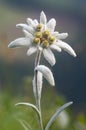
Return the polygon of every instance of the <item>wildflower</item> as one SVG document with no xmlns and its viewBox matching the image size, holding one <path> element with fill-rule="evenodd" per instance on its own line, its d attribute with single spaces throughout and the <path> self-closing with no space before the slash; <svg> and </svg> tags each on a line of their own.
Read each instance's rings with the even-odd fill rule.
<svg viewBox="0 0 86 130">
<path fill-rule="evenodd" d="M 50 19 L 47 23 L 47 18 L 44 12 L 42 11 L 40 15 L 40 22 L 37 22 L 39 21 L 35 19 L 33 20 L 29 18 L 27 18 L 27 24 L 22 24 L 22 23 L 15 25 L 18 27 L 22 27 L 22 31 L 24 32 L 25 36 L 26 37 L 22 37 L 15 40 L 11 42 L 8 46 L 10 48 L 25 46 L 27 46 L 29 48 L 27 52 L 28 57 L 29 56 L 38 51 L 38 50 L 42 51 L 43 54 L 45 59 L 53 66 L 55 63 L 56 62 L 55 57 L 52 51 L 50 50 L 52 49 L 57 50 L 55 51 L 61 52 L 62 49 L 69 53 L 71 55 L 75 57 L 76 57 L 76 54 L 72 48 L 67 43 L 62 41 L 62 39 L 65 39 L 68 35 L 68 33 L 60 33 L 56 31 L 54 31 L 55 29 L 56 24 L 56 20 L 54 18 Z"/>
<path fill-rule="evenodd" d="M 71 55 L 75 57 L 76 55 L 76 54 L 72 48 L 66 43 L 61 40 L 64 39 L 69 35 L 66 33 L 61 33 L 54 31 L 55 29 L 56 24 L 56 20 L 54 18 L 50 19 L 47 23 L 47 18 L 44 12 L 42 11 L 40 15 L 40 22 L 37 21 L 39 20 L 34 19 L 33 21 L 31 18 L 27 18 L 27 24 L 25 24 L 21 23 L 16 25 L 18 27 L 22 27 L 22 30 L 25 36 L 17 39 L 11 42 L 8 46 L 10 48 L 25 46 L 29 47 L 28 48 L 27 55 L 29 56 L 37 52 L 37 54 L 35 60 L 34 76 L 33 81 L 33 92 L 35 97 L 36 105 L 30 103 L 24 102 L 17 103 L 16 106 L 20 105 L 24 105 L 33 108 L 33 110 L 37 113 L 39 121 L 40 129 L 43 130 L 43 124 L 41 110 L 41 97 L 43 81 L 43 77 L 51 84 L 49 85 L 55 86 L 55 82 L 54 79 L 53 74 L 50 69 L 46 66 L 44 65 L 40 65 L 41 54 L 43 53 L 45 59 L 53 66 L 55 63 L 56 62 L 55 57 L 52 51 L 52 49 L 57 50 L 55 51 L 61 52 L 62 49 L 69 53 Z M 70 106 L 73 102 L 70 102 L 65 104 L 61 107 L 60 107 L 50 119 L 47 124 L 45 128 L 45 130 L 49 130 L 49 129 L 51 125 L 55 119 L 66 107 Z M 19 121 L 24 128 L 27 129 L 27 122 L 23 121 L 24 120 L 19 120 Z M 64 122 L 64 126 L 66 126 L 67 123 Z"/>
</svg>

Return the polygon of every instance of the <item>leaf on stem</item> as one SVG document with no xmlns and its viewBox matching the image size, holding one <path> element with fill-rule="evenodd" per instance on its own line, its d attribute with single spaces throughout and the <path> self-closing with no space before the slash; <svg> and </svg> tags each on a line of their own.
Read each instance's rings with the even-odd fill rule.
<svg viewBox="0 0 86 130">
<path fill-rule="evenodd" d="M 38 85 L 37 89 L 38 87 L 38 93 L 41 100 L 41 98 L 42 87 L 43 79 L 42 81 L 43 77 L 42 73 L 38 71 L 37 76 L 37 87 Z M 32 81 L 33 87 L 33 92 L 36 99 L 37 94 L 36 90 L 37 92 L 36 87 L 36 82 L 35 75 Z"/>
<path fill-rule="evenodd" d="M 50 69 L 47 67 L 43 65 L 39 65 L 34 69 L 40 71 L 49 83 L 53 86 L 55 85 L 54 78 L 52 73 Z"/>
<path fill-rule="evenodd" d="M 32 81 L 33 87 L 33 92 L 36 99 L 36 85 L 35 76 Z"/>
<path fill-rule="evenodd" d="M 39 89 L 38 93 L 39 92 L 40 99 L 41 97 L 42 86 L 43 80 L 43 76 L 41 72 L 38 72 L 37 77 L 37 85 Z"/>
<path fill-rule="evenodd" d="M 37 114 L 40 119 L 40 113 L 37 107 L 34 105 L 30 103 L 22 102 L 18 102 L 20 103 L 16 103 L 15 106 L 22 105 L 28 106 L 32 108 Z"/>
<path fill-rule="evenodd" d="M 69 102 L 60 107 L 50 119 L 47 124 L 45 130 L 49 130 L 50 127 L 53 122 L 56 118 L 64 109 L 73 104 L 73 102 Z"/>
</svg>

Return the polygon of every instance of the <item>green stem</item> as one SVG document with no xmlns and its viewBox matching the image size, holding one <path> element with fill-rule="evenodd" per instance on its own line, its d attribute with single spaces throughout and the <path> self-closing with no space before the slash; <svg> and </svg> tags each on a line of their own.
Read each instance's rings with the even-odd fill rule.
<svg viewBox="0 0 86 130">
<path fill-rule="evenodd" d="M 37 69 L 34 73 L 35 77 L 36 91 L 36 105 L 40 113 L 40 117 L 39 122 L 40 126 L 40 130 L 43 130 L 43 124 L 41 110 L 41 102 L 40 104 L 41 98 L 39 94 L 39 85 L 38 87 L 37 82 L 38 78 L 37 80 L 38 76 L 37 78 L 38 73 Z M 37 55 L 35 61 L 35 68 L 38 64 L 39 66 L 41 56 L 41 52 L 42 51 L 38 50 Z"/>
</svg>

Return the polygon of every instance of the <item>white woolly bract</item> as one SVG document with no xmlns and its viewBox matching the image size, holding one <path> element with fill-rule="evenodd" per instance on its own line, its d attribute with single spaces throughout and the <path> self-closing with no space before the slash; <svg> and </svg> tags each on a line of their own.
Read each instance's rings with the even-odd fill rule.
<svg viewBox="0 0 86 130">
<path fill-rule="evenodd" d="M 19 23 L 21 24 L 17 24 L 16 27 L 21 27 L 23 29 L 28 31 L 29 33 L 34 34 L 35 33 L 35 29 L 31 26 L 29 26 L 26 24 L 25 24 Z"/>
<path fill-rule="evenodd" d="M 51 66 L 55 65 L 56 62 L 55 57 L 53 53 L 50 49 L 51 48 L 46 48 L 48 49 L 44 49 L 43 52 L 44 57 L 48 62 Z"/>
<path fill-rule="evenodd" d="M 31 44 L 31 39 L 23 37 L 19 38 L 11 42 L 8 46 L 10 48 L 19 47 L 24 46 L 28 46 L 28 48 Z"/>
<path fill-rule="evenodd" d="M 58 33 L 57 36 L 58 39 L 64 39 L 68 37 L 68 33 Z"/>
<path fill-rule="evenodd" d="M 70 45 L 67 44 L 67 43 L 60 40 L 58 40 L 57 45 L 61 48 L 67 52 L 71 55 L 75 57 L 76 57 L 76 53 L 75 52 Z"/>
<path fill-rule="evenodd" d="M 50 84 L 53 86 L 55 85 L 54 78 L 52 73 L 50 69 L 47 67 L 43 65 L 39 65 L 34 69 L 40 71 Z"/>
<path fill-rule="evenodd" d="M 27 52 L 28 57 L 29 56 L 33 54 L 37 51 L 37 48 L 35 47 L 30 47 Z"/>
<path fill-rule="evenodd" d="M 47 18 L 44 12 L 42 11 L 40 15 L 40 23 L 42 24 L 46 24 L 47 20 Z"/>
<path fill-rule="evenodd" d="M 48 29 L 53 32 L 55 28 L 56 24 L 56 21 L 53 17 L 52 20 L 51 18 L 47 24 L 47 29 Z"/>
</svg>

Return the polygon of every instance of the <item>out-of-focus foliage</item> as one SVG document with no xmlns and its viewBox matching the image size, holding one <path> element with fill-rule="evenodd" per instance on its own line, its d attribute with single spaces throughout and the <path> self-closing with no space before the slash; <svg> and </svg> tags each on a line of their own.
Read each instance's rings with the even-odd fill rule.
<svg viewBox="0 0 86 130">
<path fill-rule="evenodd" d="M 3 130 L 23 130 L 25 129 L 21 126 L 20 121 L 21 120 L 26 122 L 30 124 L 33 130 L 38 130 L 39 128 L 37 117 L 35 113 L 31 108 L 24 106 L 17 106 L 17 108 L 14 104 L 20 101 L 25 101 L 33 103 L 35 103 L 32 91 L 31 80 L 33 79 L 29 78 L 25 78 L 23 81 L 23 86 L 24 84 L 23 92 L 25 92 L 20 95 L 22 96 L 18 96 L 18 94 L 16 97 L 9 93 L 0 93 L 0 129 Z M 51 130 L 58 130 L 56 129 L 65 130 L 85 130 L 86 128 L 86 118 L 84 114 L 85 113 L 81 113 L 74 117 L 74 116 L 70 110 L 70 108 L 67 108 L 67 112 L 66 110 L 62 112 L 54 122 L 50 129 Z M 47 123 L 50 118 L 59 106 L 63 105 L 66 101 L 64 97 L 60 95 L 56 95 L 54 88 L 53 88 L 49 86 L 47 88 L 46 84 L 44 88 L 43 87 L 42 101 L 41 106 L 42 104 L 43 119 L 44 125 L 45 127 Z"/>
</svg>

